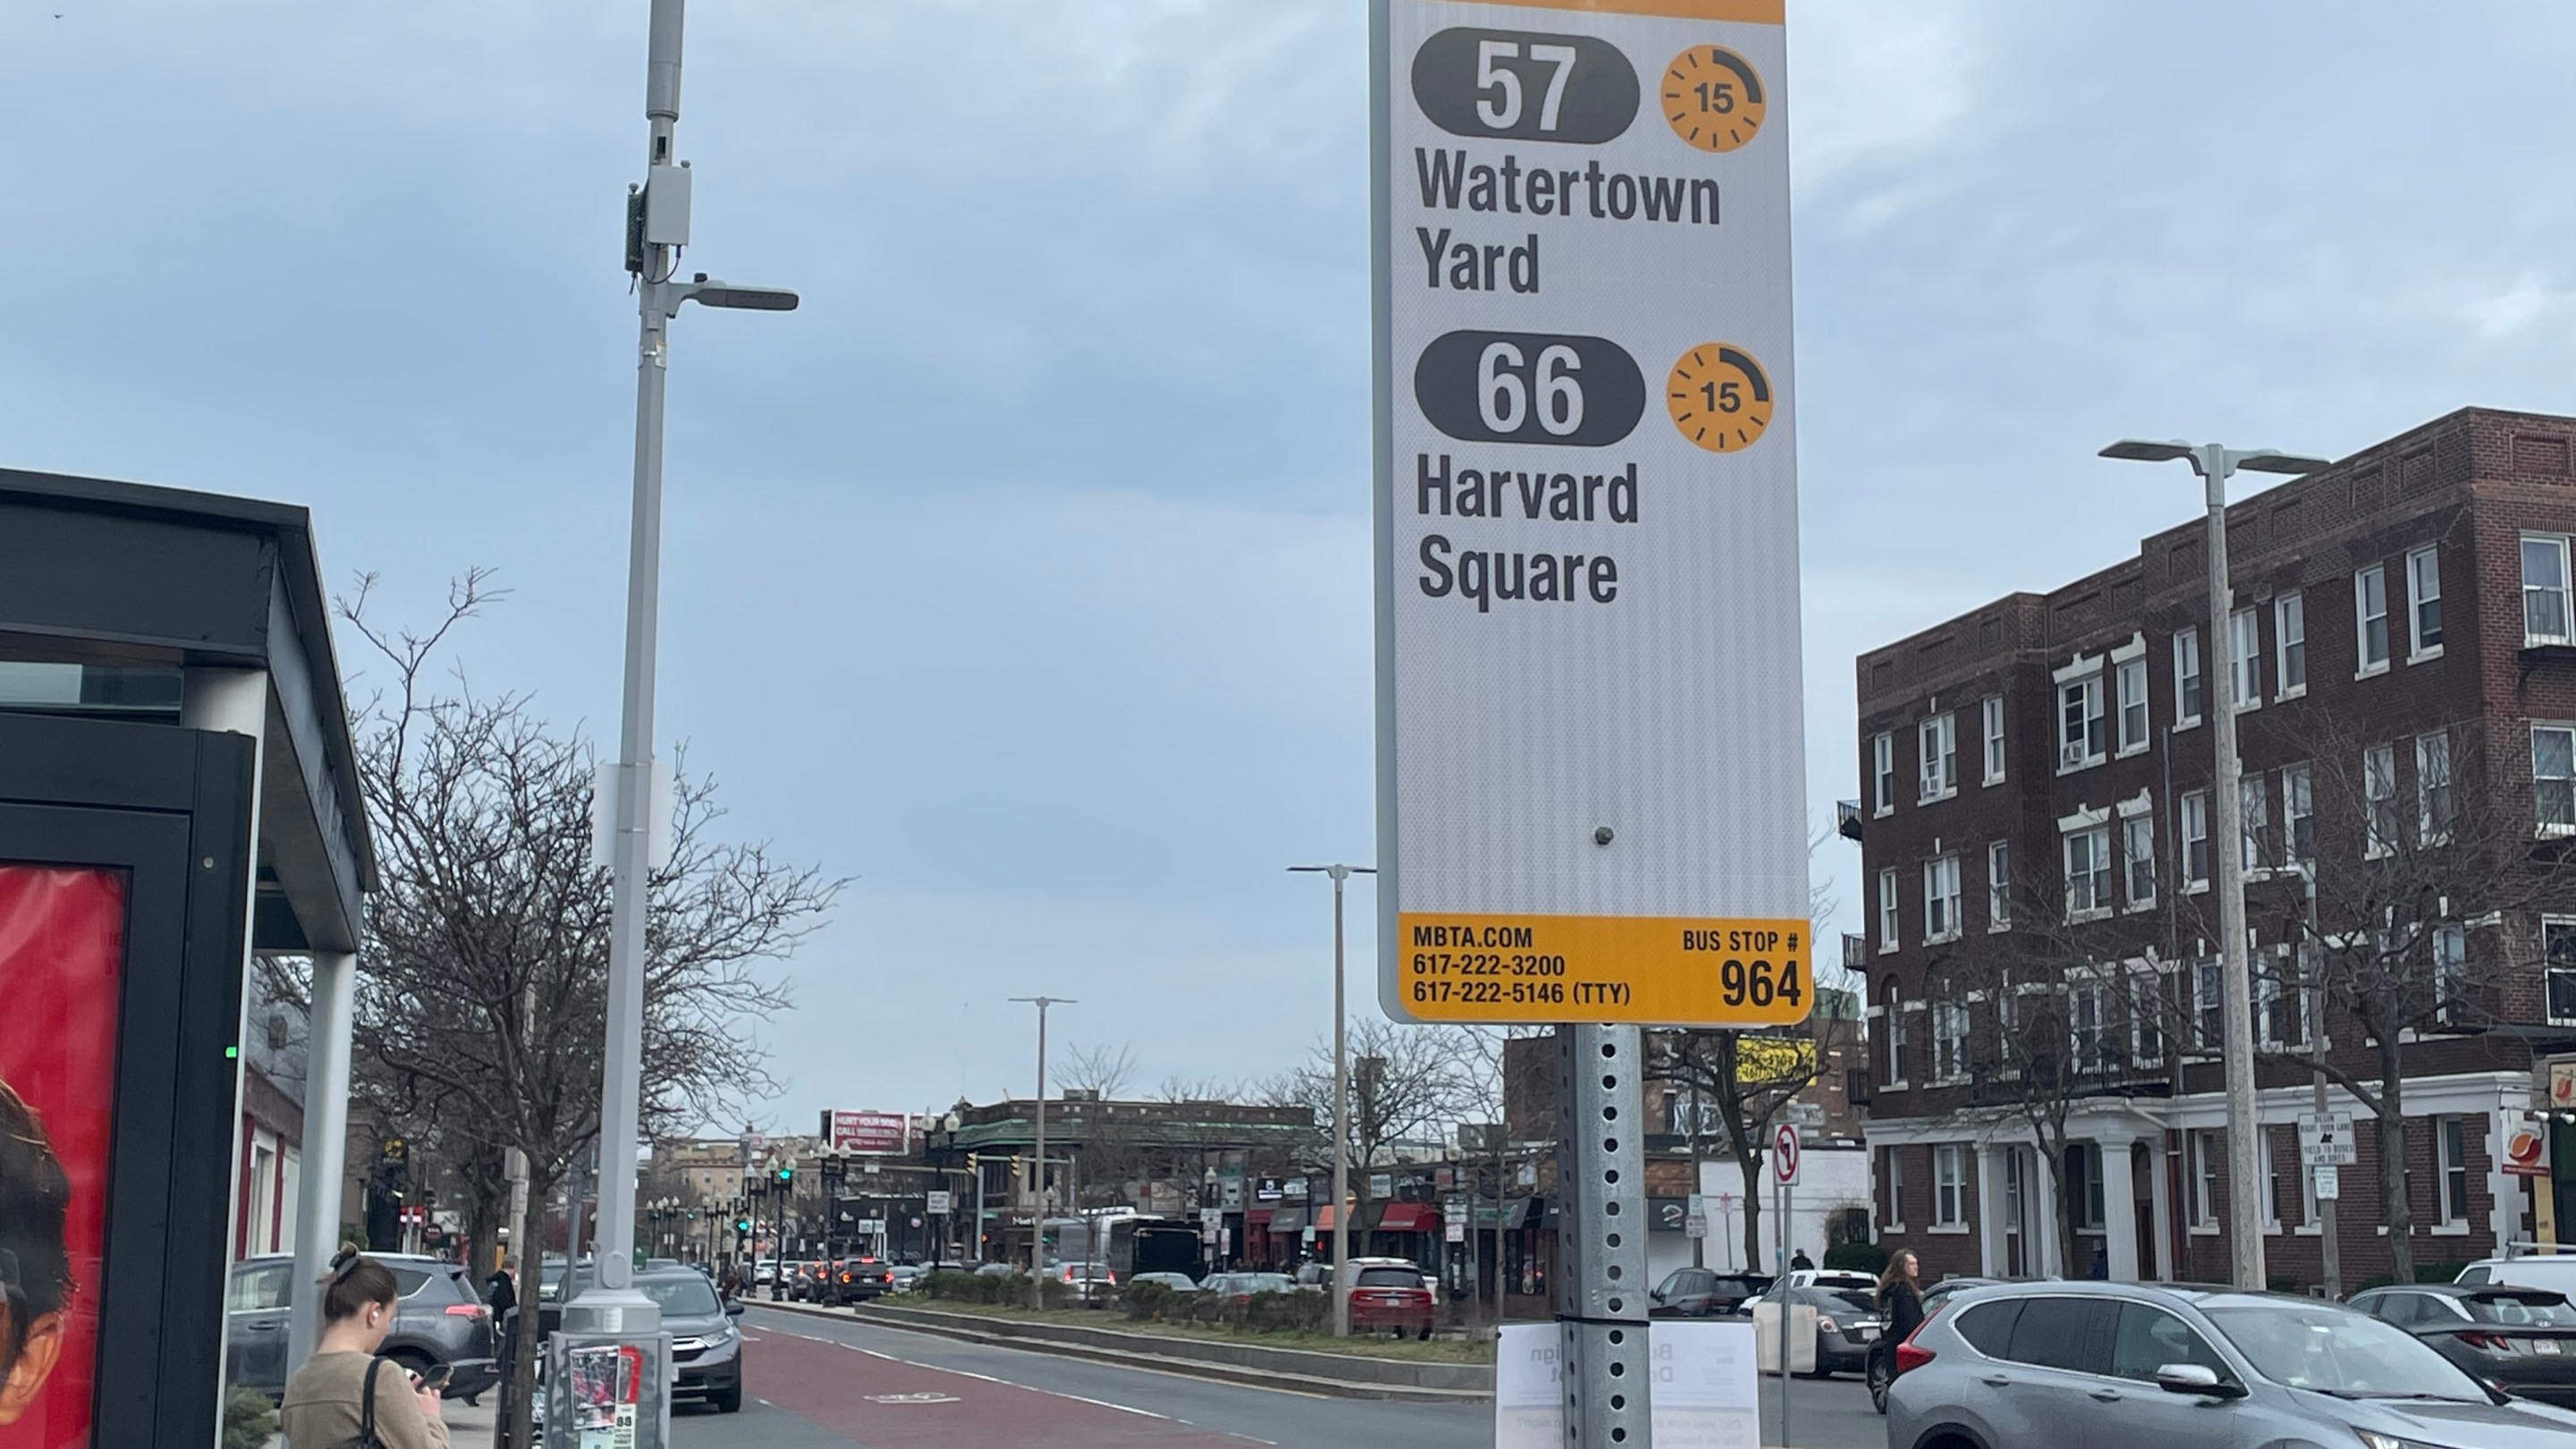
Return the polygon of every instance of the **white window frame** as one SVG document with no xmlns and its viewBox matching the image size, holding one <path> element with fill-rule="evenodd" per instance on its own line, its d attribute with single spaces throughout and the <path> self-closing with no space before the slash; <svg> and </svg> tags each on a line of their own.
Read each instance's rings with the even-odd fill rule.
<svg viewBox="0 0 2576 1449">
<path fill-rule="evenodd" d="M 2269 827 L 2267 783 L 2260 773 L 2239 776 L 2240 831 L 2240 868 L 2248 878 L 2259 878 L 2268 874 L 2270 863 L 2263 850 L 2265 834 Z"/>
<path fill-rule="evenodd" d="M 2426 845 L 2448 844 L 2456 823 L 2457 805 L 2450 734 L 2445 730 L 2419 735 L 2414 742 L 2419 822 L 2419 840 Z"/>
<path fill-rule="evenodd" d="M 2123 884 L 2129 910 L 2149 909 L 2156 903 L 2158 874 L 2155 869 L 2154 840 L 2154 816 L 2151 810 L 2122 818 L 2121 824 L 2121 848 Z M 2140 876 L 2142 869 L 2144 874 L 2142 890 Z"/>
<path fill-rule="evenodd" d="M 2270 1234 L 2278 1234 L 2283 1230 L 2278 1210 L 2281 1197 L 2278 1152 L 2275 1133 L 2268 1124 L 2257 1127 L 2261 1173 L 2266 1189 L 2262 1205 L 2265 1230 Z"/>
<path fill-rule="evenodd" d="M 2198 1235 L 2216 1235 L 2219 1231 L 2220 1188 L 2219 1183 L 2221 1153 L 2218 1132 L 2212 1129 L 2192 1129 L 2186 1133 L 2187 1160 L 2186 1191 L 2188 1232 Z"/>
<path fill-rule="evenodd" d="M 2065 889 L 2065 907 L 2068 921 L 2083 921 L 2107 916 L 2113 908 L 2112 891 L 2115 880 L 2107 822 L 2063 830 L 2061 842 L 2061 859 Z M 2078 842 L 2083 842 L 2086 859 L 2082 875 L 2086 886 L 2080 893 L 2076 886 L 2079 875 L 2076 858 Z"/>
<path fill-rule="evenodd" d="M 1918 724 L 1918 804 L 1926 804 L 1955 796 L 1958 787 L 1955 718 L 1951 713 L 1928 716 Z"/>
<path fill-rule="evenodd" d="M 2433 1118 L 2433 1134 L 2436 1159 L 2435 1188 L 2438 1225 L 2431 1230 L 2437 1234 L 2466 1233 L 2470 1226 L 2471 1176 L 2466 1158 L 2468 1119 L 2457 1115 L 2446 1115 Z M 2456 1206 L 2452 1190 L 2455 1180 L 2458 1189 Z"/>
<path fill-rule="evenodd" d="M 2576 725 L 2535 721 L 2531 726 L 2532 746 L 2531 757 L 2536 835 L 2544 837 L 2576 835 Z M 2543 734 L 2561 737 L 2566 747 L 2570 773 L 2542 775 L 2540 745 Z M 2543 802 L 2560 797 L 2566 800 L 2564 808 L 2553 812 Z"/>
<path fill-rule="evenodd" d="M 2576 643 L 2576 591 L 2571 591 L 2569 541 L 2565 536 L 2525 534 L 2521 537 L 2518 556 L 2522 579 L 2524 647 Z M 2533 584 L 2530 567 L 2535 545 L 2546 550 L 2555 565 L 2558 577 L 2555 583 Z M 2533 628 L 2534 595 L 2544 597 L 2555 610 L 2557 629 Z"/>
<path fill-rule="evenodd" d="M 2277 596 L 2274 602 L 2276 701 L 2299 697 L 2305 693 L 2307 669 L 2303 595 L 2296 591 Z"/>
<path fill-rule="evenodd" d="M 2141 656 L 2119 661 L 2114 667 L 2115 747 L 2117 755 L 2124 757 L 2146 750 L 2152 737 L 2146 660 Z"/>
<path fill-rule="evenodd" d="M 2576 916 L 2548 915 L 2541 919 L 2541 951 L 2544 974 L 2543 1013 L 2551 1025 L 2576 1025 L 2576 1011 L 2562 1014 L 2550 1009 L 2561 994 L 2552 989 L 2553 978 L 2563 976 L 2570 979 L 2570 986 L 2564 994 L 2571 1003 L 2576 1003 Z M 2552 962 L 2550 947 L 2553 934 L 2560 935 L 2569 942 L 2564 966 Z"/>
<path fill-rule="evenodd" d="M 2066 989 L 2066 1018 L 2069 1040 L 2069 1054 L 2077 1075 L 2107 1073 L 2114 1064 L 2111 1051 L 2111 1031 L 2102 984 L 2098 980 L 2070 981 Z"/>
<path fill-rule="evenodd" d="M 2365 811 L 2364 858 L 2383 858 L 2395 853 L 2400 842 L 2397 838 L 2397 788 L 2393 742 L 2364 747 L 2362 766 Z"/>
<path fill-rule="evenodd" d="M 2180 796 L 2178 834 L 2178 880 L 2182 894 L 2195 894 L 2209 889 L 2214 860 L 2210 850 L 2212 802 L 2209 790 L 2186 791 Z M 2196 874 L 2193 867 L 2193 851 L 2200 851 L 2200 869 Z"/>
<path fill-rule="evenodd" d="M 2099 1142 L 2070 1143 L 2079 1163 L 2075 1175 L 2077 1230 L 2081 1232 L 2100 1232 L 2104 1229 L 2105 1187 L 2105 1154 Z"/>
<path fill-rule="evenodd" d="M 2081 676 L 2059 681 L 2057 693 L 2057 717 L 2058 774 L 2063 774 L 2101 764 L 2108 757 L 2109 723 L 2106 713 L 2105 682 L 2102 672 L 2098 669 Z M 2070 695 L 2075 698 L 2082 740 L 2068 739 Z"/>
<path fill-rule="evenodd" d="M 2406 556 L 2410 642 L 2409 663 L 2438 658 L 2443 651 L 2442 594 L 2438 546 L 2427 544 L 2410 550 Z M 2428 608 L 2431 616 L 2430 628 L 2425 627 Z"/>
<path fill-rule="evenodd" d="M 1896 951 L 1900 944 L 1901 929 L 1897 895 L 1897 870 L 1893 867 L 1883 867 L 1879 873 L 1879 906 L 1878 913 L 1879 935 L 1878 951 L 1883 954 Z"/>
<path fill-rule="evenodd" d="M 2240 713 L 2260 707 L 2262 696 L 2260 684 L 2261 662 L 2259 610 L 2250 606 L 2233 611 L 2229 621 L 2229 686 L 2231 702 Z"/>
<path fill-rule="evenodd" d="M 2011 924 L 2009 843 L 2003 839 L 1988 843 L 1986 854 L 1989 924 L 1989 931 L 2009 931 Z"/>
<path fill-rule="evenodd" d="M 2277 1048 L 2283 1045 L 2278 1028 L 2278 1010 L 2281 984 L 2274 973 L 2259 969 L 2249 960 L 2251 1007 L 2255 1036 L 2258 1044 L 2266 1048 Z"/>
<path fill-rule="evenodd" d="M 2206 705 L 2206 677 L 2198 626 L 2176 631 L 2173 637 L 2175 730 L 2182 730 L 2197 727 L 2204 717 Z"/>
<path fill-rule="evenodd" d="M 2280 773 L 2282 797 L 2282 858 L 2284 866 L 2312 861 L 2315 847 L 2312 766 L 2303 762 L 2282 768 Z M 2301 848 L 2299 827 L 2304 823 L 2307 828 L 2306 847 Z"/>
<path fill-rule="evenodd" d="M 1980 701 L 1982 753 L 1982 784 L 1988 786 L 2004 783 L 2006 777 L 2005 720 L 2003 696 L 1990 694 Z"/>
<path fill-rule="evenodd" d="M 1924 940 L 1926 945 L 1957 940 L 1961 937 L 1963 908 L 1960 856 L 1951 853 L 1926 861 L 1924 865 Z"/>
<path fill-rule="evenodd" d="M 2432 959 L 2432 975 L 2436 998 L 2436 1018 L 2442 1025 L 2465 1026 L 2468 976 L 2466 929 L 2460 922 L 2447 922 L 2435 926 L 2429 936 Z"/>
<path fill-rule="evenodd" d="M 1931 1036 L 1932 1059 L 1927 1069 L 1929 1082 L 1936 1086 L 1963 1082 L 1968 1074 L 1969 1038 L 1972 1027 L 1967 1004 L 1953 1000 L 1942 1000 L 1931 1003 L 1929 1025 Z"/>
<path fill-rule="evenodd" d="M 2223 1037 L 2223 960 L 2215 951 L 2190 963 L 2192 1012 L 2191 1025 L 2193 1041 L 2189 1055 L 2205 1057 L 2218 1055 Z"/>
<path fill-rule="evenodd" d="M 2151 967 L 2134 973 L 2130 977 L 2127 996 L 2130 1026 L 2130 1062 L 2139 1066 L 2161 1064 L 2165 1059 L 2168 1041 L 2163 1014 L 2165 1008 L 2164 973 Z"/>
<path fill-rule="evenodd" d="M 2374 563 L 2356 571 L 2353 576 L 2356 656 L 2356 679 L 2385 673 L 2390 667 L 2393 644 L 2389 619 L 2389 604 L 2384 563 Z M 2379 641 L 2375 660 L 2372 651 L 2371 634 L 2374 623 L 2378 628 Z M 2374 613 L 2372 596 L 2376 592 L 2376 609 Z"/>
<path fill-rule="evenodd" d="M 1873 814 L 1877 817 L 1889 816 L 1895 807 L 1895 774 L 1892 732 L 1881 732 L 1873 737 Z"/>
<path fill-rule="evenodd" d="M 1883 1233 L 1901 1233 L 1906 1230 L 1903 1214 L 1904 1171 L 1901 1157 L 1905 1147 L 1892 1145 L 1884 1149 L 1884 1168 L 1887 1180 L 1887 1211 L 1891 1220 L 1884 1225 Z"/>
<path fill-rule="evenodd" d="M 1965 1231 L 1967 1190 L 1965 1146 L 1958 1143 L 1934 1144 L 1934 1184 L 1931 1229 L 1935 1231 Z"/>
</svg>

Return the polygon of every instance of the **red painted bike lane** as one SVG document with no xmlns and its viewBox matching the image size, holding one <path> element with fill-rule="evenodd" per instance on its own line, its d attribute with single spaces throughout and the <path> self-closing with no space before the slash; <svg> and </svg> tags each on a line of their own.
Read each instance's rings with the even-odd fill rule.
<svg viewBox="0 0 2576 1449">
<path fill-rule="evenodd" d="M 1001 1445 L 1043 1446 L 1047 1449 L 1124 1449 L 1128 1445 L 1157 1449 L 1244 1449 L 1256 1441 L 1194 1427 L 1164 1416 L 1002 1382 L 974 1374 L 919 1365 L 820 1339 L 765 1328 L 757 1333 L 759 1368 L 746 1387 L 758 1397 L 867 1449 L 977 1449 Z"/>
</svg>

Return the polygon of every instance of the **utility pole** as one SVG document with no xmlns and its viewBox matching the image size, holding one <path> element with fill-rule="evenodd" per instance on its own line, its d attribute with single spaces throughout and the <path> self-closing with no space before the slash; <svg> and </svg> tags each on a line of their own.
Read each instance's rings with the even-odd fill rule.
<svg viewBox="0 0 2576 1449">
<path fill-rule="evenodd" d="M 1048 1013 L 1053 1004 L 1079 1004 L 1075 999 L 1042 996 L 1010 998 L 1014 1002 L 1036 1005 L 1038 1013 L 1037 1052 L 1037 1080 L 1034 1116 L 1034 1204 L 1031 1247 L 1031 1308 L 1043 1308 L 1046 1141 L 1045 1105 L 1047 1082 L 1046 1058 Z"/>
<path fill-rule="evenodd" d="M 1332 1222 L 1332 1333 L 1338 1337 L 1348 1337 L 1350 1281 L 1345 1266 L 1348 1260 L 1349 1174 L 1349 1086 L 1345 965 L 1345 883 L 1352 874 L 1375 874 L 1375 867 L 1335 865 L 1289 867 L 1292 873 L 1325 873 L 1333 885 L 1334 988 L 1333 1029 L 1333 1122 L 1334 1154 Z"/>
<path fill-rule="evenodd" d="M 2100 456 L 2136 461 L 2187 461 L 2204 482 L 2209 630 L 2201 659 L 2203 709 L 2211 720 L 2214 755 L 2211 841 L 2218 899 L 2223 1008 L 2223 1056 L 2227 1122 L 2229 1231 L 2234 1287 L 2261 1292 L 2266 1286 L 2263 1207 L 2257 1187 L 2263 1182 L 2253 1040 L 2250 964 L 2245 918 L 2237 712 L 2231 621 L 2233 610 L 2227 547 L 2226 483 L 2237 469 L 2297 475 L 2327 466 L 2323 460 L 2294 457 L 2270 449 L 2236 450 L 2221 445 L 2123 440 L 2103 449 Z"/>
</svg>

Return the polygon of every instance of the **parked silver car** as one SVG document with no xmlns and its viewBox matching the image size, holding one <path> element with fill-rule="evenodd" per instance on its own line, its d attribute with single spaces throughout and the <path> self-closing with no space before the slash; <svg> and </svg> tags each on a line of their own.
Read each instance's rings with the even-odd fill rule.
<svg viewBox="0 0 2576 1449">
<path fill-rule="evenodd" d="M 2318 1300 L 2216 1289 L 2084 1282 L 2005 1285 L 1966 1292 L 1896 1349 L 1900 1374 L 1888 1392 L 1889 1449 L 2168 1449 L 2250 1449 L 2331 1443 L 2374 1449 L 2567 1449 L 2576 1443 L 2576 1414 L 2494 1393 L 2407 1333 L 2342 1305 Z"/>
<path fill-rule="evenodd" d="M 396 1254 L 369 1255 L 393 1272 L 399 1295 L 393 1327 L 379 1352 L 416 1372 L 444 1364 L 452 1371 L 443 1396 L 474 1401 L 496 1381 L 495 1335 L 490 1313 L 464 1268 L 435 1258 Z M 290 1257 L 264 1256 L 232 1264 L 227 1295 L 227 1381 L 279 1397 L 284 1387 L 291 1305 L 297 1289 Z"/>
</svg>

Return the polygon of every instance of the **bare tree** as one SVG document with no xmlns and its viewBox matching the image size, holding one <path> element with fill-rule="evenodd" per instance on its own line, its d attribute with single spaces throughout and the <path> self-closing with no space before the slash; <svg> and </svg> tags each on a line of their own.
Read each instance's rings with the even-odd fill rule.
<svg viewBox="0 0 2576 1449">
<path fill-rule="evenodd" d="M 1114 1098 L 1122 1094 L 1137 1073 L 1137 1063 L 1130 1045 L 1122 1043 L 1117 1045 L 1099 1044 L 1069 1047 L 1063 1065 L 1055 1074 L 1060 1087 L 1091 1092 L 1103 1099 Z"/>
<path fill-rule="evenodd" d="M 380 888 L 371 896 L 356 1006 L 354 1091 L 388 1122 L 424 1123 L 468 1157 L 517 1148 L 527 1158 L 529 1219 L 515 1227 L 522 1304 L 536 1304 L 543 1203 L 598 1132 L 610 908 L 608 873 L 591 862 L 592 754 L 578 738 L 553 733 L 519 695 L 478 696 L 457 672 L 443 691 L 429 673 L 453 630 L 498 597 L 479 570 L 453 585 L 445 618 L 425 634 L 382 628 L 366 614 L 371 577 L 340 605 L 341 618 L 391 669 L 387 686 L 356 711 L 360 781 L 382 863 Z M 841 883 L 772 859 L 762 846 L 719 842 L 713 782 L 677 768 L 670 858 L 649 880 L 643 1069 L 644 1131 L 655 1136 L 719 1116 L 768 1086 L 763 1052 L 745 1026 L 788 1005 L 770 969 L 818 926 Z M 529 1443 L 528 1394 L 514 1394 L 510 1444 Z M 536 1334 L 520 1333 L 515 1374 L 532 1383 Z"/>
<path fill-rule="evenodd" d="M 1399 1143 L 1444 1140 L 1462 1102 L 1474 1101 L 1470 1084 L 1475 1053 L 1456 1028 L 1397 1024 L 1378 1017 L 1354 1017 L 1348 1027 L 1350 1104 L 1348 1148 L 1354 1167 L 1364 1171 L 1392 1158 L 1392 1149 Z M 1327 1161 L 1331 1148 L 1333 1065 L 1330 1039 L 1319 1042 L 1308 1064 L 1288 1079 L 1270 1081 L 1253 1089 L 1267 1099 L 1311 1107 L 1323 1132 L 1319 1151 Z M 1364 1201 L 1367 1196 L 1364 1175 L 1357 1190 Z"/>
</svg>

